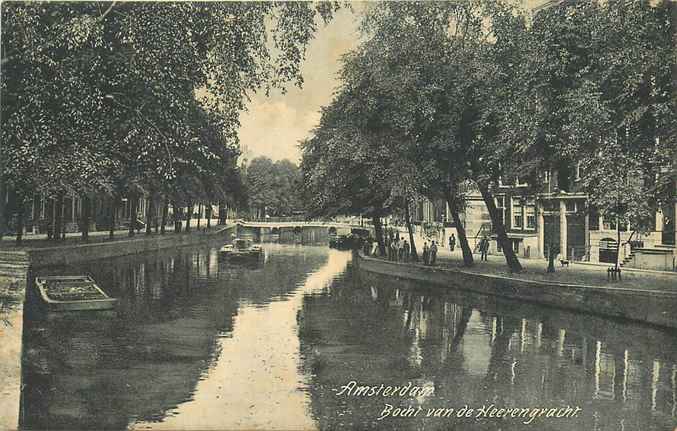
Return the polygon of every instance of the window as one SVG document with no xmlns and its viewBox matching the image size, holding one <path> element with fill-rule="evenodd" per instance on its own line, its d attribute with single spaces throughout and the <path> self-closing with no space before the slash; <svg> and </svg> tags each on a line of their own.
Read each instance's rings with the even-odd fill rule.
<svg viewBox="0 0 677 431">
<path fill-rule="evenodd" d="M 516 176 L 515 179 L 515 186 L 518 187 L 525 187 L 529 185 L 525 182 L 521 182 L 519 176 Z"/>
<path fill-rule="evenodd" d="M 500 217 L 500 221 L 505 224 L 505 214 L 506 210 L 505 203 L 505 196 L 499 196 L 495 198 L 495 202 L 497 211 Z"/>
<path fill-rule="evenodd" d="M 566 212 L 569 213 L 576 213 L 577 211 L 577 203 L 576 201 L 568 200 L 566 201 L 565 202 Z"/>
<path fill-rule="evenodd" d="M 536 214 L 535 201 L 532 199 L 528 199 L 526 203 L 525 212 L 526 222 L 525 229 L 536 229 Z"/>
<path fill-rule="evenodd" d="M 549 183 L 550 181 L 550 171 L 548 170 L 544 170 L 542 173 L 543 182 L 545 183 Z"/>
<path fill-rule="evenodd" d="M 512 227 L 514 229 L 523 229 L 523 222 L 522 203 L 520 198 L 514 197 L 511 200 Z"/>
</svg>

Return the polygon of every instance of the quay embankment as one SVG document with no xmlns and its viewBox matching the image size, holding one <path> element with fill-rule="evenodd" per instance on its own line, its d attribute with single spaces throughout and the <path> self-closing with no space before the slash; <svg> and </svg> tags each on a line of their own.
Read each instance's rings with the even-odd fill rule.
<svg viewBox="0 0 677 431">
<path fill-rule="evenodd" d="M 605 282 L 597 285 L 576 284 L 529 279 L 523 276 L 519 278 L 501 274 L 485 273 L 444 266 L 427 266 L 416 263 L 391 262 L 380 258 L 368 257 L 358 254 L 356 258 L 360 269 L 369 272 L 405 279 L 417 280 L 437 286 L 489 295 L 609 317 L 629 320 L 677 329 L 677 277 L 670 277 L 667 283 L 674 283 L 675 290 L 656 287 L 649 282 L 645 285 L 614 287 Z"/>
<path fill-rule="evenodd" d="M 155 234 L 148 236 L 141 234 L 131 238 L 117 239 L 105 241 L 97 240 L 87 243 L 68 243 L 52 246 L 31 247 L 30 241 L 26 241 L 27 245 L 20 248 L 0 249 L 0 297 L 22 298 L 28 267 L 35 268 L 48 266 L 65 265 L 87 261 L 156 251 L 171 248 L 175 248 L 212 242 L 222 242 L 235 232 L 237 225 L 216 227 L 208 231 L 196 231 L 181 234 L 169 233 L 162 235 Z"/>
</svg>

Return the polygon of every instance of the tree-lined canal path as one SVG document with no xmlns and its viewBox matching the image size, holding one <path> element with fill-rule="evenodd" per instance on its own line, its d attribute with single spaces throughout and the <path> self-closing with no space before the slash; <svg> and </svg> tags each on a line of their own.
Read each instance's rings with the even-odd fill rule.
<svg viewBox="0 0 677 431">
<path fill-rule="evenodd" d="M 91 273 L 121 304 L 116 313 L 53 316 L 48 319 L 31 309 L 30 297 L 24 313 L 23 362 L 20 420 L 23 428 L 78 429 L 441 429 L 524 430 L 523 419 L 417 417 L 379 419 L 386 405 L 426 409 L 495 406 L 499 408 L 538 408 L 581 407 L 576 418 L 534 419 L 533 429 L 574 430 L 659 430 L 674 426 L 677 409 L 677 333 L 646 326 L 444 289 L 359 271 L 351 264 L 351 254 L 320 247 L 265 244 L 266 262 L 247 266 L 219 262 L 215 247 L 194 247 L 43 270 L 52 273 Z M 338 394 L 351 380 L 361 385 L 414 386 L 427 389 L 424 396 L 369 396 Z"/>
</svg>

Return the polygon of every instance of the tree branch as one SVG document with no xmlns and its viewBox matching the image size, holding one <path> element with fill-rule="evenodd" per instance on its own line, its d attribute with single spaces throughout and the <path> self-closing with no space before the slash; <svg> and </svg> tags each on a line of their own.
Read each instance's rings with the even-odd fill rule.
<svg viewBox="0 0 677 431">
<path fill-rule="evenodd" d="M 111 11 L 115 5 L 117 1 L 113 1 L 105 12 L 101 15 L 100 14 L 99 20 L 103 20 Z"/>
</svg>

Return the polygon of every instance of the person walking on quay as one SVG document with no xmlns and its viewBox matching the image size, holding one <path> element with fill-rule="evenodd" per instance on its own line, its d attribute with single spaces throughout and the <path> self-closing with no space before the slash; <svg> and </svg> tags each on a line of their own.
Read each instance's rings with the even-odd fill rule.
<svg viewBox="0 0 677 431">
<path fill-rule="evenodd" d="M 481 261 L 487 261 L 487 256 L 489 245 L 489 241 L 487 237 L 488 236 L 483 236 L 482 241 L 481 239 L 480 243 Z"/>
<path fill-rule="evenodd" d="M 452 233 L 449 238 L 449 246 L 450 252 L 453 252 L 455 248 L 456 239 L 454 234 Z"/>
<path fill-rule="evenodd" d="M 403 257 L 405 262 L 409 262 L 410 254 L 410 248 L 409 244 L 406 239 L 403 242 Z"/>
<path fill-rule="evenodd" d="M 389 235 L 387 235 L 385 239 L 385 247 L 387 255 L 387 258 L 389 261 L 392 260 L 392 254 L 391 243 L 391 239 Z"/>
<path fill-rule="evenodd" d="M 422 252 L 423 261 L 424 265 L 427 265 L 428 263 L 429 249 L 427 241 L 423 243 L 424 244 Z"/>
<path fill-rule="evenodd" d="M 372 248 L 372 241 L 371 237 L 367 237 L 364 241 L 363 246 L 363 252 L 365 256 L 369 256 L 370 255 L 370 251 Z"/>
<path fill-rule="evenodd" d="M 405 255 L 404 246 L 406 242 L 404 239 L 404 237 L 400 237 L 399 245 L 399 249 L 398 254 L 399 261 L 404 261 Z"/>
<path fill-rule="evenodd" d="M 433 240 L 431 245 L 430 248 L 429 255 L 430 253 L 430 265 L 435 265 L 438 248 L 434 240 Z"/>
<path fill-rule="evenodd" d="M 372 256 L 376 256 L 377 254 L 377 250 L 379 250 L 379 246 L 378 242 L 372 239 L 371 244 L 372 244 L 371 253 Z"/>
</svg>

